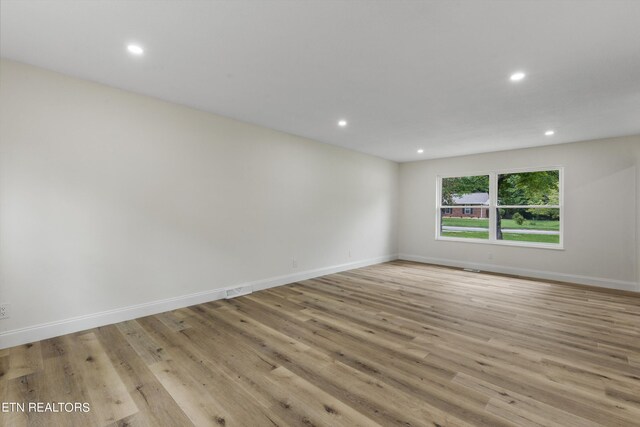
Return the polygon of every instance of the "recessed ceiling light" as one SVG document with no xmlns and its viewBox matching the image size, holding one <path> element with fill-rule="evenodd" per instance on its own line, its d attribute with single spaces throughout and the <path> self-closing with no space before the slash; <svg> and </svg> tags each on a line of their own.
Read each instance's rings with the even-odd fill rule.
<svg viewBox="0 0 640 427">
<path fill-rule="evenodd" d="M 417 152 L 419 154 L 421 154 L 425 151 L 422 149 L 418 149 Z"/>
<path fill-rule="evenodd" d="M 347 121 L 343 119 L 338 121 L 338 125 L 341 127 L 345 127 L 347 125 Z"/>
<path fill-rule="evenodd" d="M 545 133 L 546 136 L 551 136 L 555 134 L 555 131 L 553 130 L 547 130 Z"/>
<path fill-rule="evenodd" d="M 144 53 L 144 49 L 140 46 L 135 44 L 128 44 L 127 47 L 128 52 L 134 55 L 141 55 Z"/>
<path fill-rule="evenodd" d="M 513 81 L 519 81 L 523 80 L 526 76 L 527 75 L 523 72 L 515 72 L 510 76 L 510 80 Z"/>
</svg>

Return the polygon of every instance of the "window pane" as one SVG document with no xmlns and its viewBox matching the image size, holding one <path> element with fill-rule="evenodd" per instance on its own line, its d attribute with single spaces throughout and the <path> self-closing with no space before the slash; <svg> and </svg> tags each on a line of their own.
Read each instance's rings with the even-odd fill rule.
<svg viewBox="0 0 640 427">
<path fill-rule="evenodd" d="M 467 209 L 472 212 L 465 214 L 465 208 L 457 207 L 448 209 L 446 208 L 441 209 L 441 214 L 440 235 L 446 237 L 485 239 L 489 239 L 489 208 L 484 206 L 474 206 Z"/>
<path fill-rule="evenodd" d="M 483 205 L 488 206 L 489 202 L 489 175 L 483 175 L 481 176 L 474 176 L 442 178 L 442 198 L 441 202 L 442 206 L 460 206 Z"/>
<path fill-rule="evenodd" d="M 559 205 L 559 170 L 544 171 L 506 174 L 498 174 L 498 205 Z"/>
<path fill-rule="evenodd" d="M 501 208 L 497 210 L 497 222 L 496 239 L 502 240 L 559 244 L 560 240 L 560 232 L 559 209 L 555 208 L 511 208 L 509 209 Z"/>
</svg>

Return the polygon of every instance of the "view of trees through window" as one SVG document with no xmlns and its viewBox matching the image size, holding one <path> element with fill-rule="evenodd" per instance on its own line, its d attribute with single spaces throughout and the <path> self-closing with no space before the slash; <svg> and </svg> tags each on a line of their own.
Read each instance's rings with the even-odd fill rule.
<svg viewBox="0 0 640 427">
<path fill-rule="evenodd" d="M 559 171 L 555 170 L 505 174 L 497 175 L 498 198 L 496 220 L 496 240 L 514 240 L 547 243 L 559 243 L 560 234 L 559 229 L 560 220 L 559 197 Z"/>
<path fill-rule="evenodd" d="M 441 206 L 447 206 L 441 209 L 441 236 L 480 239 L 489 239 L 489 195 L 490 179 L 489 175 L 442 178 L 441 199 Z"/>
<path fill-rule="evenodd" d="M 446 237 L 556 244 L 560 244 L 560 171 L 556 169 L 542 171 L 507 173 L 494 173 L 485 175 L 442 178 L 440 190 L 440 225 L 439 236 Z M 492 179 L 498 191 L 494 199 L 490 193 Z M 495 220 L 494 235 L 490 236 L 490 223 Z"/>
</svg>

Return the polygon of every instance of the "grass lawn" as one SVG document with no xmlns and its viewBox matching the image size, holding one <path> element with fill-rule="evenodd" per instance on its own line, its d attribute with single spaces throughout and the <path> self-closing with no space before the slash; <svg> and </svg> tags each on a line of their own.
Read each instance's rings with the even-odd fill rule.
<svg viewBox="0 0 640 427">
<path fill-rule="evenodd" d="M 533 242 L 548 243 L 552 243 L 559 244 L 560 235 L 552 235 L 530 234 L 506 233 L 502 235 L 504 240 L 516 241 Z"/>
<path fill-rule="evenodd" d="M 514 233 L 507 233 L 503 234 L 503 240 L 546 243 L 552 243 L 559 244 L 559 235 L 524 234 Z M 488 231 L 486 232 L 479 231 L 451 232 L 443 231 L 440 235 L 448 237 L 467 238 L 488 239 Z"/>
<path fill-rule="evenodd" d="M 559 230 L 559 220 L 537 220 L 535 221 L 525 220 L 522 225 L 518 225 L 513 219 L 502 219 L 501 224 L 503 229 L 521 229 L 544 230 L 551 230 L 555 231 Z M 474 227 L 489 228 L 489 219 L 459 218 L 442 218 L 442 225 L 447 226 Z"/>
<path fill-rule="evenodd" d="M 446 231 L 442 231 L 440 236 L 453 237 L 465 238 L 488 239 L 489 237 L 489 232 L 475 231 L 454 232 Z"/>
</svg>

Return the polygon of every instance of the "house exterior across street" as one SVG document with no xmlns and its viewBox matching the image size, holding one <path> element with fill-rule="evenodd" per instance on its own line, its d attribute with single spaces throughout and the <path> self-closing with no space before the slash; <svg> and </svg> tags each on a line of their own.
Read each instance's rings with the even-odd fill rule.
<svg viewBox="0 0 640 427">
<path fill-rule="evenodd" d="M 488 218 L 489 214 L 489 193 L 471 193 L 460 196 L 453 196 L 453 204 L 457 206 L 455 207 L 442 208 L 442 217 L 476 218 Z"/>
</svg>

